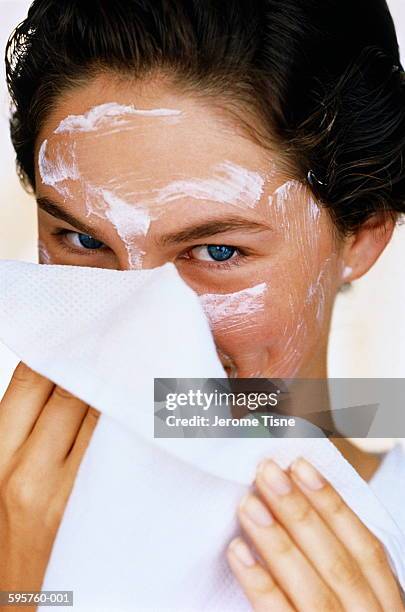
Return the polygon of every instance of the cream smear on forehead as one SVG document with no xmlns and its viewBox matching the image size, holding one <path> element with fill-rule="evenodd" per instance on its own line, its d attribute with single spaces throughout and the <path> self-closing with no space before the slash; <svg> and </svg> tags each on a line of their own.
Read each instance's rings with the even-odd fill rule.
<svg viewBox="0 0 405 612">
<path fill-rule="evenodd" d="M 190 197 L 197 200 L 203 200 L 221 203 L 254 207 L 259 201 L 263 192 L 265 181 L 261 175 L 229 161 L 225 161 L 213 167 L 213 176 L 205 178 L 194 178 L 187 180 L 174 180 L 162 189 L 151 190 L 152 198 L 157 204 L 169 203 L 183 197 Z"/>
<path fill-rule="evenodd" d="M 250 206 L 255 206 L 262 196 L 265 180 L 260 174 L 242 167 L 229 161 L 225 161 L 215 167 L 213 179 L 192 179 L 188 181 L 182 180 L 174 181 L 164 188 L 151 191 L 158 203 L 166 203 L 184 195 L 199 199 L 212 200 L 225 203 L 232 203 L 241 202 Z M 70 115 L 61 121 L 54 133 L 92 132 L 107 127 L 118 127 L 127 125 L 129 117 L 137 116 L 152 117 L 179 117 L 183 114 L 180 110 L 163 108 L 157 109 L 138 109 L 133 106 L 123 105 L 112 102 L 96 106 L 83 115 Z"/>
<path fill-rule="evenodd" d="M 68 180 L 76 181 L 80 180 L 81 176 L 77 164 L 74 143 L 67 147 L 63 147 L 63 153 L 59 145 L 57 154 L 51 162 L 47 156 L 48 140 L 46 138 L 41 144 L 38 155 L 38 166 L 40 175 L 43 183 L 54 188 L 64 197 L 68 197 L 70 192 L 66 186 L 60 184 Z"/>
<path fill-rule="evenodd" d="M 96 131 L 106 127 L 122 127 L 128 124 L 130 118 L 135 116 L 152 117 L 178 117 L 182 114 L 180 110 L 163 108 L 157 109 L 138 109 L 131 105 L 124 105 L 113 102 L 97 105 L 82 115 L 70 115 L 62 120 L 54 132 L 56 134 L 63 133 L 86 132 Z"/>
<path fill-rule="evenodd" d="M 170 117 L 178 117 L 183 113 L 179 110 L 162 108 L 158 109 L 138 109 L 131 105 L 124 105 L 113 102 L 95 106 L 83 115 L 70 115 L 61 121 L 53 133 L 58 134 L 81 132 L 93 132 L 108 127 L 122 127 L 128 124 L 129 118 L 134 116 Z M 45 184 L 53 186 L 65 180 L 80 180 L 80 174 L 78 169 L 75 151 L 75 143 L 71 142 L 63 147 L 63 155 L 58 155 L 55 161 L 49 162 L 46 157 L 47 140 L 44 140 L 39 151 L 39 168 L 42 180 Z"/>
<path fill-rule="evenodd" d="M 123 127 L 128 124 L 129 118 L 134 116 L 168 117 L 178 117 L 183 113 L 176 109 L 138 109 L 131 105 L 123 105 L 113 102 L 95 106 L 83 115 L 70 115 L 61 121 L 53 134 L 70 134 L 78 132 L 94 132 L 107 127 Z M 66 180 L 79 180 L 81 177 L 76 159 L 75 142 L 64 143 L 64 146 L 59 146 L 60 152 L 52 162 L 47 159 L 46 152 L 48 142 L 46 138 L 41 145 L 38 157 L 39 169 L 42 180 L 46 185 L 54 186 Z"/>
<path fill-rule="evenodd" d="M 156 188 L 145 191 L 137 191 L 128 193 L 126 197 L 132 200 L 131 207 L 136 207 L 148 212 L 150 219 L 157 219 L 165 209 L 167 205 L 182 199 L 188 198 L 197 200 L 244 207 L 254 207 L 259 201 L 263 192 L 265 180 L 261 175 L 229 161 L 225 161 L 214 166 L 212 170 L 213 176 L 204 178 L 177 179 L 160 188 Z"/>
<path fill-rule="evenodd" d="M 108 133 L 134 127 L 133 118 L 141 116 L 159 118 L 163 120 L 179 119 L 182 114 L 180 110 L 163 108 L 155 109 L 138 109 L 133 106 L 123 105 L 112 102 L 94 107 L 82 115 L 70 115 L 61 121 L 54 131 L 54 135 L 67 134 L 70 140 L 55 144 L 56 152 L 51 162 L 47 156 L 48 140 L 44 140 L 39 150 L 38 160 L 39 170 L 43 183 L 54 188 L 65 198 L 69 197 L 69 190 L 64 181 L 80 181 L 84 184 L 86 212 L 88 216 L 95 215 L 110 221 L 124 243 L 130 257 L 130 263 L 138 266 L 144 253 L 133 246 L 131 238 L 140 235 L 145 236 L 149 230 L 151 221 L 158 218 L 165 209 L 167 205 L 183 198 L 228 204 L 243 207 L 255 207 L 262 197 L 266 179 L 260 174 L 227 160 L 213 167 L 211 176 L 201 178 L 179 179 L 170 182 L 162 187 L 148 190 L 122 193 L 122 185 L 116 180 L 105 185 L 86 182 L 80 172 L 76 151 L 76 142 L 69 137 L 77 133 Z"/>
<path fill-rule="evenodd" d="M 264 307 L 267 286 L 264 282 L 255 286 L 236 292 L 228 294 L 204 294 L 200 295 L 200 300 L 205 311 L 212 325 L 214 325 L 226 319 L 233 321 L 241 317 L 245 323 L 247 317 L 253 315 Z"/>
</svg>

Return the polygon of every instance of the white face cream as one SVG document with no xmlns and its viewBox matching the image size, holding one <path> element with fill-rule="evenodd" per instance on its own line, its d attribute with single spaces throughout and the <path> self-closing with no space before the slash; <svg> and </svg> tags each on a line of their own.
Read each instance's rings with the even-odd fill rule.
<svg viewBox="0 0 405 612">
<path fill-rule="evenodd" d="M 246 324 L 249 318 L 264 307 L 267 288 L 267 284 L 263 282 L 255 286 L 230 294 L 204 294 L 200 296 L 201 303 L 212 325 L 224 324 L 227 328 L 242 324 Z"/>
<path fill-rule="evenodd" d="M 174 109 L 138 109 L 131 105 L 123 105 L 112 102 L 96 106 L 83 115 L 70 115 L 60 122 L 54 133 L 56 134 L 82 132 L 95 132 L 102 130 L 122 129 L 129 126 L 133 117 L 154 117 L 175 118 L 179 119 L 181 115 L 181 111 Z"/>
<path fill-rule="evenodd" d="M 65 198 L 69 196 L 69 191 L 67 186 L 63 184 L 67 181 L 78 181 L 81 177 L 77 162 L 73 143 L 66 147 L 59 146 L 59 150 L 55 151 L 55 156 L 50 160 L 47 156 L 48 141 L 47 139 L 42 142 L 39 150 L 38 159 L 38 165 L 39 171 L 43 184 L 53 187 Z"/>
<path fill-rule="evenodd" d="M 202 178 L 192 178 L 185 180 L 174 180 L 163 187 L 144 193 L 140 192 L 142 206 L 146 205 L 152 207 L 170 203 L 183 198 L 187 198 L 243 207 L 255 207 L 261 198 L 264 185 L 264 179 L 260 174 L 248 170 L 231 162 L 227 161 L 212 168 L 212 177 Z"/>
</svg>

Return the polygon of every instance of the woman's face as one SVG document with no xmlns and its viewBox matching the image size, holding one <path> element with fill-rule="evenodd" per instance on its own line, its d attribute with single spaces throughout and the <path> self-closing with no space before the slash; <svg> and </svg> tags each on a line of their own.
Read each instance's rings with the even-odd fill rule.
<svg viewBox="0 0 405 612">
<path fill-rule="evenodd" d="M 175 94 L 157 83 L 127 84 L 103 77 L 65 95 L 42 129 L 37 142 L 36 189 L 38 204 L 40 259 L 42 263 L 77 265 L 126 270 L 157 267 L 172 261 L 183 278 L 199 295 L 210 320 L 220 356 L 230 373 L 243 377 L 324 376 L 328 332 L 333 301 L 344 275 L 344 265 L 328 213 L 317 204 L 308 188 L 283 172 L 277 152 L 269 152 L 254 142 L 228 117 L 207 101 Z"/>
</svg>

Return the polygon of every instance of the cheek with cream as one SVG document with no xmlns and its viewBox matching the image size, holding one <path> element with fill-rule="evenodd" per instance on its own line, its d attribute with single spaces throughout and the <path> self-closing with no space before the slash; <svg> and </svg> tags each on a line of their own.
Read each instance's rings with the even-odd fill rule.
<svg viewBox="0 0 405 612">
<path fill-rule="evenodd" d="M 201 109 L 196 113 L 180 104 L 178 108 L 167 105 L 143 110 L 142 105 L 118 102 L 106 102 L 76 114 L 69 114 L 56 122 L 39 144 L 37 169 L 42 191 L 87 219 L 102 233 L 109 237 L 117 262 L 110 265 L 124 269 L 137 269 L 159 265 L 174 259 L 159 252 L 156 237 L 168 227 L 177 228 L 198 213 L 201 219 L 219 210 L 240 212 L 251 220 L 263 220 L 272 227 L 273 237 L 260 247 L 260 255 L 227 271 L 207 272 L 182 262 L 178 267 L 183 278 L 198 293 L 211 325 L 220 355 L 232 376 L 256 376 L 285 377 L 312 374 L 313 365 L 325 360 L 328 331 L 333 300 L 342 278 L 348 274 L 340 258 L 328 215 L 315 201 L 307 187 L 296 180 L 280 180 L 277 165 L 263 155 L 262 150 L 228 132 L 218 139 L 219 129 L 215 124 L 211 130 L 201 122 Z M 54 254 L 40 228 L 39 254 L 41 263 L 66 263 L 60 255 Z M 211 238 L 212 244 L 230 244 L 217 239 Z M 73 265 L 105 265 L 80 263 Z"/>
<path fill-rule="evenodd" d="M 258 263 L 251 271 L 251 278 L 255 278 L 255 284 L 241 290 L 223 294 L 205 294 L 200 297 L 212 325 L 218 346 L 232 372 L 241 377 L 263 376 L 276 377 L 312 376 L 314 366 L 321 361 L 326 362 L 327 339 L 333 301 L 339 286 L 339 280 L 344 274 L 336 241 L 327 215 L 315 202 L 308 188 L 297 181 L 288 181 L 269 195 L 267 214 L 277 229 L 277 252 L 275 257 Z"/>
</svg>

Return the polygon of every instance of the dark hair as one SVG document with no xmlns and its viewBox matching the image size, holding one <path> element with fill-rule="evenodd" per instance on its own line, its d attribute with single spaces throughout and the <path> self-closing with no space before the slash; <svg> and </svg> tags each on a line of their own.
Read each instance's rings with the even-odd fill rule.
<svg viewBox="0 0 405 612">
<path fill-rule="evenodd" d="M 26 18 L 12 34 L 6 50 L 7 80 L 12 100 L 11 133 L 21 178 L 35 189 L 34 164 L 34 146 L 41 126 L 63 91 L 87 81 L 96 71 L 111 71 L 140 78 L 160 70 L 176 85 L 224 100 L 224 105 L 245 116 L 252 112 L 264 130 L 257 137 L 267 136 L 278 143 L 293 167 L 296 178 L 308 181 L 317 196 L 329 210 L 338 228 L 344 232 L 354 231 L 375 213 L 405 213 L 405 179 L 403 165 L 405 142 L 405 89 L 395 29 L 385 0 L 91 0 L 34 0 Z"/>
</svg>

